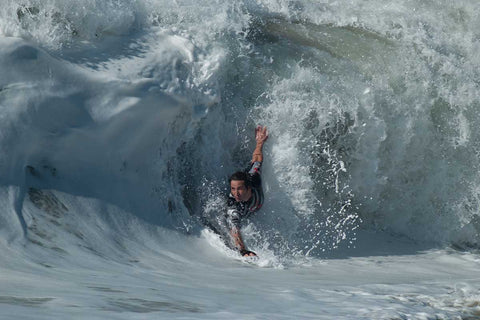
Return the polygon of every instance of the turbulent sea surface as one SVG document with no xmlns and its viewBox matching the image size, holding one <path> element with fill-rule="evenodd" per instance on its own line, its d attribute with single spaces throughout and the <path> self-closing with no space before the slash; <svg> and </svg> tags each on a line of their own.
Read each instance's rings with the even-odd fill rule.
<svg viewBox="0 0 480 320">
<path fill-rule="evenodd" d="M 0 319 L 480 319 L 480 3 L 476 1 L 291 0 L 196 1 L 188 0 L 0 0 L 0 304 Z M 225 211 L 224 197 L 228 189 L 227 176 L 249 162 L 254 145 L 254 129 L 257 124 L 267 125 L 271 135 L 264 148 L 263 183 L 266 199 L 263 209 L 246 222 L 242 229 L 246 245 L 260 256 L 256 261 L 246 260 L 224 245 L 222 239 L 203 225 L 218 222 Z"/>
</svg>

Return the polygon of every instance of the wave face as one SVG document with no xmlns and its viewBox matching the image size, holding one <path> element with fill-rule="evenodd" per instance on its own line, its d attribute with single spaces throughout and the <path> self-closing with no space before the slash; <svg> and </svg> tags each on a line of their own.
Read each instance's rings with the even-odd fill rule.
<svg viewBox="0 0 480 320">
<path fill-rule="evenodd" d="M 264 208 L 246 228 L 247 238 L 252 244 L 280 254 L 317 255 L 355 245 L 357 230 L 375 230 L 405 236 L 421 243 L 479 245 L 480 154 L 479 83 L 479 5 L 476 1 L 446 2 L 351 1 L 347 3 L 299 1 L 191 1 L 61 1 L 7 0 L 0 10 L 0 146 L 0 175 L 2 208 L 0 233 L 6 242 L 30 236 L 33 226 L 31 204 L 41 209 L 55 203 L 48 190 L 114 206 L 151 224 L 189 233 L 199 229 L 198 217 L 216 218 L 223 210 L 223 195 L 227 190 L 226 177 L 249 161 L 253 146 L 253 130 L 256 124 L 268 125 L 270 136 L 265 151 L 264 186 L 267 199 Z M 95 204 L 98 216 L 109 210 Z M 87 205 L 68 200 L 78 209 Z M 114 241 L 106 234 L 102 241 Z"/>
</svg>

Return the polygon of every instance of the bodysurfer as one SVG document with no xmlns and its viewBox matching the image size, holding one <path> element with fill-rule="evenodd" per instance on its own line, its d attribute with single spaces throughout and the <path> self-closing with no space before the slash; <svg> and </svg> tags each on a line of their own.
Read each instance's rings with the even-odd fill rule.
<svg viewBox="0 0 480 320">
<path fill-rule="evenodd" d="M 247 250 L 242 238 L 240 231 L 240 225 L 241 219 L 248 217 L 260 209 L 263 203 L 263 193 L 261 179 L 261 167 L 263 160 L 263 153 L 262 151 L 263 145 L 268 138 L 267 127 L 257 126 L 255 132 L 256 146 L 254 150 L 250 164 L 245 171 L 238 171 L 231 175 L 229 179 L 230 189 L 230 193 L 227 202 L 227 208 L 226 219 L 230 235 L 234 243 L 235 248 L 239 251 L 242 256 L 257 256 L 254 252 Z"/>
</svg>

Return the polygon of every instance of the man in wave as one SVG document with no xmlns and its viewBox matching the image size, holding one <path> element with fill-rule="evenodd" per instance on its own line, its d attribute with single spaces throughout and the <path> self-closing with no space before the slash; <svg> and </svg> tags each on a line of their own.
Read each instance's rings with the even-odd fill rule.
<svg viewBox="0 0 480 320">
<path fill-rule="evenodd" d="M 263 192 L 261 182 L 260 171 L 263 160 L 263 155 L 262 151 L 263 145 L 268 138 L 267 127 L 257 126 L 255 130 L 256 147 L 253 153 L 251 162 L 245 171 L 238 171 L 231 175 L 229 180 L 231 191 L 227 201 L 227 211 L 226 218 L 229 231 L 235 246 L 239 251 L 241 255 L 245 257 L 250 256 L 257 256 L 254 252 L 247 250 L 240 233 L 240 225 L 241 219 L 248 217 L 260 209 L 263 203 Z"/>
</svg>

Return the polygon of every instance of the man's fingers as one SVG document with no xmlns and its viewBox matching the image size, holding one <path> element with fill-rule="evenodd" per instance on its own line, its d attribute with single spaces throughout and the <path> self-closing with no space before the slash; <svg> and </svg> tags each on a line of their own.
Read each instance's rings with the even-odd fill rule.
<svg viewBox="0 0 480 320">
<path fill-rule="evenodd" d="M 268 137 L 268 133 L 267 128 L 265 125 L 262 129 L 262 134 L 266 137 Z"/>
<path fill-rule="evenodd" d="M 262 131 L 264 139 L 265 141 L 268 137 L 268 131 L 266 126 L 264 126 Z"/>
<path fill-rule="evenodd" d="M 246 250 L 247 249 L 242 249 L 240 252 L 243 257 L 257 256 L 256 255 L 254 252 Z"/>
<path fill-rule="evenodd" d="M 258 125 L 255 130 L 256 133 L 259 133 L 266 134 L 267 130 L 267 127 L 265 126 Z"/>
<path fill-rule="evenodd" d="M 268 137 L 268 131 L 266 126 L 264 126 L 258 125 L 255 129 L 255 136 L 256 140 L 260 140 L 265 141 Z"/>
</svg>

